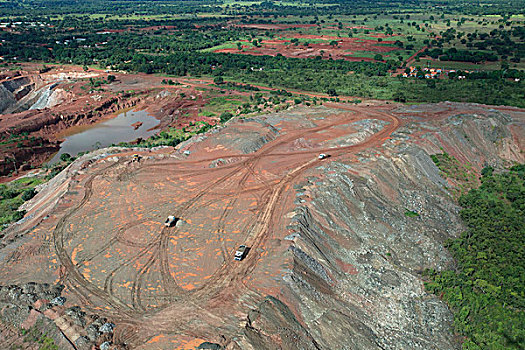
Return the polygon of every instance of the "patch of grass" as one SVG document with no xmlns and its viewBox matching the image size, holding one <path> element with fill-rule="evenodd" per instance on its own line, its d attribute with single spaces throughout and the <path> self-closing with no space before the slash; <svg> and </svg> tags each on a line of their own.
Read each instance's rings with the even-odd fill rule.
<svg viewBox="0 0 525 350">
<path fill-rule="evenodd" d="M 413 65 L 424 67 L 438 68 L 442 69 L 465 70 L 496 70 L 500 69 L 500 62 L 487 62 L 478 64 L 466 62 L 446 61 L 431 60 L 422 58 L 420 61 Z"/>
<path fill-rule="evenodd" d="M 50 337 L 42 330 L 44 327 L 40 320 L 35 325 L 28 329 L 21 329 L 20 334 L 24 343 L 35 344 L 39 345 L 38 350 L 57 350 L 59 349 L 54 340 Z"/>
<path fill-rule="evenodd" d="M 456 185 L 452 189 L 453 194 L 457 198 L 466 193 L 473 188 L 479 186 L 478 175 L 474 170 L 469 162 L 461 163 L 454 157 L 445 152 L 446 153 L 431 155 L 431 158 L 436 165 L 440 170 L 443 177 L 452 181 Z"/>
<path fill-rule="evenodd" d="M 238 45 L 236 44 L 240 44 L 244 47 L 254 47 L 253 43 L 251 42 L 247 42 L 236 41 L 232 42 L 228 42 L 209 48 L 207 48 L 200 51 L 205 52 L 213 52 L 217 50 L 230 49 L 237 49 Z"/>
<path fill-rule="evenodd" d="M 248 98 L 243 96 L 228 97 L 222 96 L 218 96 L 211 99 L 203 108 L 204 113 L 208 113 L 216 115 L 219 115 L 225 112 L 234 112 L 248 100 Z"/>
<path fill-rule="evenodd" d="M 210 111 L 204 110 L 206 111 L 201 111 L 200 115 L 204 116 L 205 117 L 212 117 L 216 116 L 216 114 Z"/>
<path fill-rule="evenodd" d="M 405 210 L 404 216 L 405 215 L 407 217 L 413 218 L 415 217 L 419 217 L 420 215 L 420 214 L 414 211 L 413 211 L 406 209 Z"/>
</svg>

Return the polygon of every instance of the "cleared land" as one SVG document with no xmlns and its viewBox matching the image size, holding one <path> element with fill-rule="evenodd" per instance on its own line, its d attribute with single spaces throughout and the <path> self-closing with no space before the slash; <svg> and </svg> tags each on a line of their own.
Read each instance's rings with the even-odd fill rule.
<svg viewBox="0 0 525 350">
<path fill-rule="evenodd" d="M 313 58 L 319 56 L 335 59 L 342 59 L 350 61 L 374 61 L 373 57 L 374 53 L 389 53 L 400 49 L 393 46 L 395 40 L 387 40 L 380 42 L 376 40 L 372 40 L 319 35 L 295 34 L 288 34 L 293 39 L 298 39 L 298 45 L 294 45 L 290 39 L 285 38 L 281 39 L 277 38 L 272 40 L 261 40 L 259 46 L 247 45 L 240 41 L 242 49 L 234 48 L 219 48 L 212 52 L 258 55 L 264 55 L 275 56 L 279 54 L 287 57 L 304 58 Z M 359 52 L 373 52 L 370 57 L 359 56 Z"/>
<path fill-rule="evenodd" d="M 292 114 L 270 129 L 261 121 L 239 120 L 215 137 L 181 148 L 192 152 L 187 160 L 178 151 L 163 160 L 144 152 L 140 162 L 133 162 L 129 153 L 106 158 L 92 165 L 87 173 L 75 176 L 66 195 L 51 216 L 29 234 L 36 239 L 50 239 L 57 256 L 25 257 L 21 260 L 37 258 L 41 267 L 38 273 L 66 284 L 68 291 L 84 304 L 108 314 L 122 326 L 129 325 L 142 330 L 138 339 L 121 339 L 126 343 L 141 342 L 160 329 L 193 332 L 191 325 L 184 322 L 187 316 L 211 317 L 210 310 L 225 313 L 231 295 L 239 295 L 251 289 L 267 293 L 277 286 L 271 279 L 280 275 L 280 263 L 269 258 L 276 248 L 274 243 L 286 220 L 281 214 L 292 210 L 293 184 L 309 170 L 322 164 L 324 160 L 316 159 L 319 153 L 329 153 L 333 159 L 350 157 L 357 152 L 380 145 L 400 125 L 397 118 L 380 110 L 333 105 L 344 110 L 326 113 L 314 112 L 302 121 Z M 355 131 L 350 125 L 365 118 L 385 122 L 385 127 L 364 140 L 351 145 L 333 148 L 332 142 Z M 233 253 L 240 244 L 247 244 L 251 249 L 244 261 L 233 261 Z M 169 214 L 181 218 L 180 226 L 164 228 L 163 221 Z M 24 267 L 20 265 L 3 271 L 6 277 Z M 41 236 L 42 232 L 56 225 L 47 238 Z"/>
</svg>

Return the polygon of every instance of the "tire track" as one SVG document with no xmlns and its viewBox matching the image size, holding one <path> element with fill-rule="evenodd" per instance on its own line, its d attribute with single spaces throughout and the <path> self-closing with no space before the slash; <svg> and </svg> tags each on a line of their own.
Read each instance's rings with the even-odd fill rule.
<svg viewBox="0 0 525 350">
<path fill-rule="evenodd" d="M 88 202 L 93 192 L 92 186 L 95 178 L 101 174 L 115 167 L 121 163 L 117 162 L 108 166 L 89 177 L 84 186 L 85 192 L 82 200 L 59 220 L 53 232 L 53 239 L 58 261 L 64 267 L 66 272 L 61 278 L 60 282 L 65 283 L 67 280 L 74 290 L 80 290 L 82 288 L 113 307 L 113 308 L 122 310 L 125 314 L 132 310 L 125 304 L 101 290 L 85 279 L 85 277 L 77 270 L 64 246 L 64 235 L 65 225 L 69 218 L 73 215 Z M 84 293 L 84 297 L 88 298 Z"/>
<path fill-rule="evenodd" d="M 95 173 L 87 179 L 84 185 L 85 193 L 80 203 L 59 220 L 53 235 L 55 246 L 60 263 L 65 267 L 66 273 L 63 279 L 68 281 L 81 297 L 89 300 L 91 294 L 107 303 L 120 313 L 123 319 L 128 319 L 131 325 L 143 322 L 136 319 L 136 315 L 150 316 L 162 310 L 169 313 L 181 303 L 189 303 L 198 309 L 197 304 L 209 299 L 237 293 L 239 288 L 248 288 L 240 282 L 255 269 L 260 260 L 260 255 L 256 253 L 257 248 L 263 248 L 283 195 L 302 173 L 320 163 L 316 156 L 320 153 L 328 153 L 335 158 L 381 145 L 399 126 L 399 119 L 381 111 L 368 111 L 363 114 L 367 117 L 390 121 L 382 129 L 362 142 L 353 145 L 336 148 L 323 148 L 295 151 L 286 153 L 276 150 L 297 138 L 348 123 L 362 117 L 342 120 L 303 130 L 292 131 L 268 143 L 252 154 L 234 154 L 211 158 L 145 164 L 135 172 L 147 169 L 160 173 L 175 171 L 187 175 L 203 175 L 215 172 L 225 172 L 220 177 L 197 188 L 197 193 L 171 211 L 177 218 L 189 217 L 205 196 L 228 198 L 226 207 L 221 213 L 217 226 L 217 236 L 224 259 L 223 264 L 200 286 L 190 292 L 182 290 L 170 270 L 170 237 L 178 232 L 178 228 L 164 228 L 148 243 L 139 243 L 126 240 L 122 237 L 126 229 L 120 229 L 111 240 L 88 259 L 91 260 L 99 256 L 102 252 L 118 242 L 134 248 L 140 248 L 137 253 L 123 261 L 107 276 L 102 289 L 87 281 L 72 263 L 69 255 L 64 248 L 65 225 L 72 216 L 89 201 L 92 194 L 93 180 L 120 163 L 113 164 Z M 233 263 L 232 256 L 221 237 L 226 231 L 226 222 L 243 194 L 261 192 L 258 203 L 264 203 L 258 214 L 245 225 L 247 234 L 243 243 L 252 248 L 252 252 L 241 262 Z M 255 168 L 262 158 L 283 156 L 301 155 L 312 157 L 290 170 L 279 179 L 267 181 L 256 172 Z M 160 307 L 152 309 L 143 304 L 143 285 L 147 275 L 157 266 L 165 293 L 166 303 Z M 114 277 L 123 269 L 144 258 L 144 265 L 133 271 L 130 306 L 114 295 Z M 215 160 L 221 158 L 233 158 L 239 161 L 214 168 L 192 169 L 186 168 Z M 357 113 L 363 112 L 355 107 L 326 103 L 327 106 Z M 262 184 L 247 188 L 246 184 L 250 178 Z M 180 322 L 174 322 L 179 329 L 188 329 Z M 126 182 L 131 175 L 128 170 L 125 177 L 119 177 Z M 234 185 L 234 190 L 228 191 Z M 222 187 L 224 191 L 216 190 Z M 225 184 L 235 178 L 231 183 Z"/>
</svg>

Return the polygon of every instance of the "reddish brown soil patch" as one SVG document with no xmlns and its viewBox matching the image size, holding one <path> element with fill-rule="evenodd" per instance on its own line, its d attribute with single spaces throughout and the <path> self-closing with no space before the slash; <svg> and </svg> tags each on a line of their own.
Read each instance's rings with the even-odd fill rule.
<svg viewBox="0 0 525 350">
<path fill-rule="evenodd" d="M 336 261 L 339 266 L 340 266 L 341 270 L 345 272 L 346 273 L 354 275 L 359 273 L 358 272 L 354 265 L 346 263 L 339 259 L 336 260 Z"/>
<path fill-rule="evenodd" d="M 101 30 L 96 33 L 120 33 L 126 31 L 125 29 L 103 29 L 105 30 Z"/>
<path fill-rule="evenodd" d="M 270 30 L 274 29 L 278 30 L 294 28 L 309 28 L 317 26 L 313 24 L 241 24 L 236 26 L 239 26 L 237 27 L 256 29 Z"/>
<path fill-rule="evenodd" d="M 355 38 L 340 38 L 335 36 L 296 34 L 294 33 L 289 36 L 305 41 L 309 39 L 318 40 L 323 40 L 324 42 L 309 43 L 308 47 L 303 44 L 296 45 L 292 44 L 286 39 L 263 40 L 260 47 L 253 47 L 243 46 L 243 51 L 234 48 L 217 50 L 214 52 L 254 55 L 264 55 L 275 56 L 278 54 L 288 57 L 303 58 L 310 58 L 320 56 L 326 59 L 330 58 L 335 59 L 343 59 L 349 61 L 373 61 L 373 58 L 359 57 L 351 57 L 357 51 L 361 51 L 382 53 L 386 53 L 399 50 L 399 48 L 392 46 L 384 46 L 396 42 L 391 40 L 385 40 L 380 43 L 374 40 L 361 39 Z M 335 41 L 339 44 L 336 45 L 329 45 Z"/>
<path fill-rule="evenodd" d="M 130 125 L 135 129 L 135 130 L 141 127 L 143 124 L 142 122 L 137 122 Z"/>
</svg>

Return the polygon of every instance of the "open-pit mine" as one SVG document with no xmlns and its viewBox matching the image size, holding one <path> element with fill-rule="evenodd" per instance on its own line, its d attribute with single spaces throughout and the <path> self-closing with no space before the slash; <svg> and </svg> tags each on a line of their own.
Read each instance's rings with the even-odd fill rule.
<svg viewBox="0 0 525 350">
<path fill-rule="evenodd" d="M 173 147 L 143 148 L 104 148 L 80 157 L 40 189 L 37 195 L 24 205 L 26 217 L 4 231 L 0 271 L 0 305 L 4 337 L 16 343 L 11 326 L 41 323 L 62 347 L 72 349 L 194 349 L 458 349 L 452 330 L 452 315 L 444 302 L 424 290 L 421 273 L 426 268 L 443 269 L 453 262 L 443 243 L 463 230 L 453 192 L 454 184 L 443 177 L 429 155 L 446 152 L 477 171 L 489 164 L 501 166 L 524 161 L 523 148 L 525 111 L 516 108 L 450 103 L 407 106 L 383 103 L 354 106 L 342 103 L 326 103 L 322 106 L 293 108 L 280 112 L 236 119 Z M 249 247 L 240 261 L 233 258 L 240 245 Z"/>
</svg>

